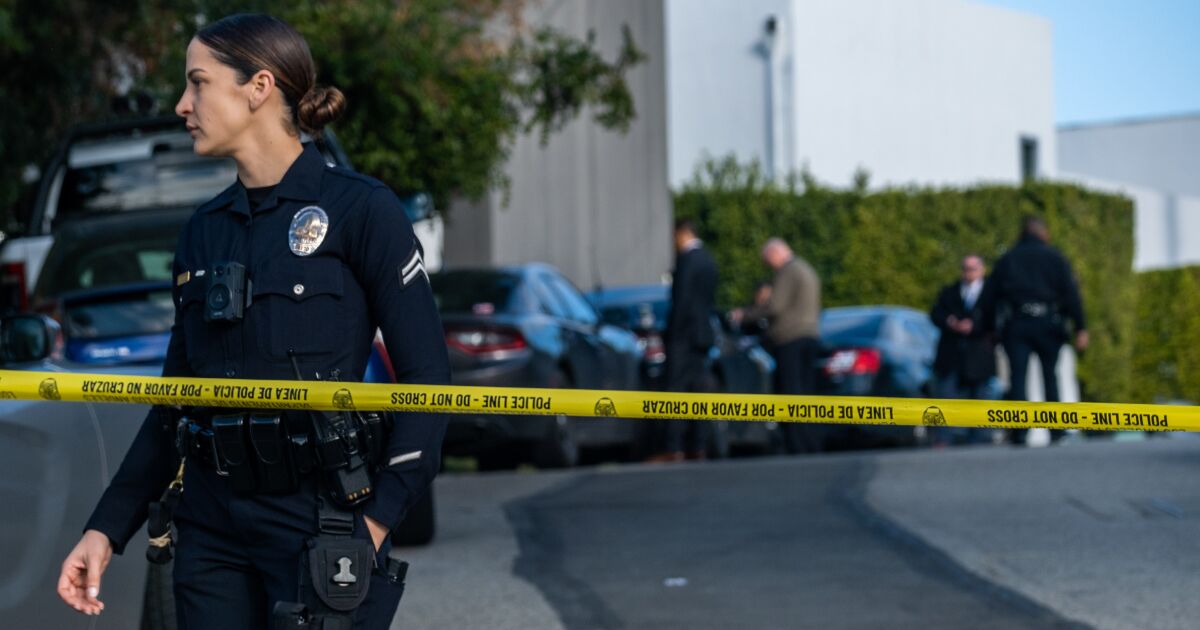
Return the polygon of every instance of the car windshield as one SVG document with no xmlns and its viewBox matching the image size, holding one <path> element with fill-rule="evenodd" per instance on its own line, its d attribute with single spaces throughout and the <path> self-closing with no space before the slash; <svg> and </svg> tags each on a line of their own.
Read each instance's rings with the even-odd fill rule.
<svg viewBox="0 0 1200 630">
<path fill-rule="evenodd" d="M 178 230 L 164 228 L 161 233 L 134 235 L 121 240 L 112 239 L 109 233 L 100 233 L 70 242 L 70 251 L 58 252 L 49 257 L 39 285 L 39 293 L 48 298 L 71 292 L 155 281 L 171 281 L 172 264 Z"/>
<path fill-rule="evenodd" d="M 883 313 L 862 311 L 838 311 L 825 311 L 822 315 L 820 324 L 822 341 L 835 344 L 861 340 L 872 340 L 878 338 L 883 323 L 885 318 Z"/>
<path fill-rule="evenodd" d="M 452 271 L 433 275 L 430 279 L 435 301 L 440 311 L 444 313 L 469 313 L 484 315 L 500 312 L 512 312 L 516 306 L 514 298 L 520 279 L 516 274 L 490 271 Z"/>
<path fill-rule="evenodd" d="M 112 338 L 164 333 L 169 332 L 174 319 L 174 308 L 171 292 L 168 286 L 160 289 L 122 293 L 76 303 L 68 302 L 63 313 L 64 334 L 71 340 Z"/>
<path fill-rule="evenodd" d="M 124 139 L 81 142 L 71 148 L 55 215 L 56 222 L 94 213 L 109 213 L 160 208 L 195 207 L 221 191 L 236 179 L 236 167 L 232 160 L 201 157 L 193 153 L 191 139 L 185 134 L 173 131 Z"/>
</svg>

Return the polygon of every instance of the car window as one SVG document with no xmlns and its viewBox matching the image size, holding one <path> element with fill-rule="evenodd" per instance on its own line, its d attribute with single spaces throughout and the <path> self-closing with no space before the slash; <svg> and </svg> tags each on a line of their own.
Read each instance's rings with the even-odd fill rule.
<svg viewBox="0 0 1200 630">
<path fill-rule="evenodd" d="M 834 311 L 826 311 L 821 318 L 820 325 L 822 339 L 830 343 L 843 343 L 855 341 L 872 340 L 879 337 L 885 318 L 878 312 Z"/>
<path fill-rule="evenodd" d="M 912 344 L 921 354 L 932 352 L 933 348 L 936 343 L 936 339 L 934 334 L 935 328 L 923 319 L 919 319 L 910 317 L 905 317 L 902 322 L 902 327 L 907 338 L 907 342 Z"/>
<path fill-rule="evenodd" d="M 71 147 L 55 214 L 55 222 L 85 215 L 160 208 L 193 207 L 211 198 L 236 180 L 236 167 L 232 160 L 202 157 L 193 153 L 191 139 L 185 134 L 171 132 L 117 140 L 83 142 Z"/>
<path fill-rule="evenodd" d="M 435 274 L 429 279 L 438 309 L 444 313 L 464 313 L 487 314 L 491 312 L 511 312 L 516 308 L 519 301 L 515 299 L 520 279 L 516 274 L 486 271 L 453 271 Z"/>
<path fill-rule="evenodd" d="M 73 291 L 102 288 L 153 281 L 168 281 L 172 279 L 172 266 L 176 237 L 172 231 L 163 234 L 112 242 L 90 242 L 86 248 L 81 245 L 73 248 L 69 255 L 55 256 L 47 262 L 52 264 L 44 270 L 41 287 L 45 296 L 50 297 Z"/>
<path fill-rule="evenodd" d="M 174 306 L 170 289 L 165 288 L 160 290 L 124 295 L 115 295 L 78 304 L 67 304 L 63 315 L 64 333 L 69 340 L 99 339 L 169 332 L 174 320 Z"/>
<path fill-rule="evenodd" d="M 543 313 L 550 315 L 554 317 L 564 319 L 568 318 L 567 311 L 561 300 L 549 286 L 546 281 L 548 277 L 544 274 L 538 273 L 532 275 L 530 282 L 535 296 Z"/>
<path fill-rule="evenodd" d="M 547 283 L 560 298 L 567 311 L 567 317 L 575 321 L 586 324 L 595 324 L 598 320 L 596 312 L 592 306 L 586 301 L 576 287 L 564 278 L 556 274 L 547 274 Z"/>
</svg>

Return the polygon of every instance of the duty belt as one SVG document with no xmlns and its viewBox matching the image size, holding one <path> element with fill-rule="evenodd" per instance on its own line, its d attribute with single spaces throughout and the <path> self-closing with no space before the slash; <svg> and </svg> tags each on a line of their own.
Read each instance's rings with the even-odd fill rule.
<svg viewBox="0 0 1200 630">
<path fill-rule="evenodd" d="M 1055 313 L 1057 309 L 1054 305 L 1043 302 L 1029 302 L 1020 304 L 1017 310 L 1019 314 L 1029 317 L 1036 318 L 1041 318 Z"/>
<path fill-rule="evenodd" d="M 220 476 L 228 478 L 231 488 L 239 494 L 286 494 L 296 490 L 302 477 L 312 472 L 315 467 L 315 456 L 311 432 L 289 431 L 281 415 L 256 412 L 226 412 L 212 415 L 206 423 L 189 420 L 180 427 L 179 451 L 190 459 L 212 469 Z"/>
</svg>

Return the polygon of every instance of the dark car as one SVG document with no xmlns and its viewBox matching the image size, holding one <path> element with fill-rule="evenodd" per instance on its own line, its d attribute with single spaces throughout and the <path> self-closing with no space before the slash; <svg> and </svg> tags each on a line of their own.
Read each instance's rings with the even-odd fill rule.
<svg viewBox="0 0 1200 630">
<path fill-rule="evenodd" d="M 845 396 L 918 397 L 927 395 L 927 387 L 932 377 L 932 366 L 939 332 L 930 322 L 926 313 L 905 307 L 891 306 L 856 306 L 824 309 L 820 321 L 822 348 L 819 363 L 819 394 Z M 826 446 L 833 449 L 877 446 L 914 445 L 918 438 L 912 427 L 839 426 L 829 433 Z"/>
<path fill-rule="evenodd" d="M 602 321 L 631 330 L 637 335 L 642 351 L 641 372 L 646 389 L 661 391 L 666 388 L 664 369 L 666 357 L 663 339 L 670 302 L 670 287 L 666 285 L 635 285 L 596 290 L 588 294 L 588 299 L 600 310 Z M 707 359 L 712 390 L 716 392 L 761 394 L 773 391 L 774 360 L 760 345 L 757 336 L 738 333 L 716 312 L 709 318 L 714 331 L 714 344 Z M 766 450 L 776 450 L 781 442 L 776 423 L 736 423 L 715 422 L 711 424 L 709 456 L 723 456 L 732 448 Z"/>
<path fill-rule="evenodd" d="M 454 384 L 502 387 L 576 388 L 631 390 L 638 388 L 641 352 L 634 334 L 604 322 L 575 286 L 552 266 L 536 263 L 495 269 L 457 269 L 432 275 L 431 284 L 444 324 Z M 631 447 L 635 439 L 634 423 L 623 420 L 523 414 L 517 415 L 451 415 L 446 442 L 447 454 L 476 456 L 481 469 L 510 467 L 526 459 L 545 467 L 567 467 L 577 463 L 581 447 Z"/>
</svg>

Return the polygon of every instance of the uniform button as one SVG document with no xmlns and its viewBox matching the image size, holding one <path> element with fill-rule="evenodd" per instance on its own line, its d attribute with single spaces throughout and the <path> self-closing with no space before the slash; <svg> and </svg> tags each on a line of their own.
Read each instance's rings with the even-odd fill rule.
<svg viewBox="0 0 1200 630">
<path fill-rule="evenodd" d="M 236 370 L 233 369 L 229 369 L 225 371 L 225 376 L 231 378 L 236 376 Z"/>
<path fill-rule="evenodd" d="M 304 285 L 300 284 L 296 284 L 293 288 L 294 294 L 299 295 L 303 294 L 305 289 Z"/>
</svg>

